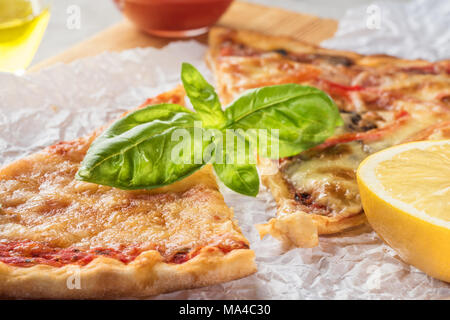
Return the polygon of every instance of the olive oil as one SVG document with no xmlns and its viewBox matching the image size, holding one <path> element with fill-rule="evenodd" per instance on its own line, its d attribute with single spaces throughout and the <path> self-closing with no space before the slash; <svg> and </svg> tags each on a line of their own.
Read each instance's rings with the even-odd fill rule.
<svg viewBox="0 0 450 320">
<path fill-rule="evenodd" d="M 26 69 L 31 62 L 38 48 L 48 23 L 50 15 L 49 8 L 43 5 L 43 1 L 25 0 L 0 0 L 0 71 L 11 72 L 18 72 Z"/>
</svg>

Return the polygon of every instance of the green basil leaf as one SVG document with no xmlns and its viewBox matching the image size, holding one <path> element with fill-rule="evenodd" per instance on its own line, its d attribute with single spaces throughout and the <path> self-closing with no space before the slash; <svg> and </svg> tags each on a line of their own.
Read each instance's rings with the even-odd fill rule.
<svg viewBox="0 0 450 320">
<path fill-rule="evenodd" d="M 255 165 L 223 164 L 219 164 L 215 163 L 213 166 L 216 173 L 220 179 L 227 187 L 236 192 L 244 195 L 256 197 L 258 193 L 259 189 L 259 176 Z"/>
<path fill-rule="evenodd" d="M 214 161 L 213 166 L 217 175 L 224 184 L 229 188 L 239 193 L 250 196 L 256 196 L 259 191 L 259 176 L 256 167 L 256 156 L 248 141 L 242 138 L 240 134 L 231 130 L 227 130 L 227 133 L 223 132 L 222 139 L 215 139 L 216 149 L 214 153 Z"/>
<path fill-rule="evenodd" d="M 258 153 L 264 157 L 277 158 L 293 156 L 320 143 L 333 134 L 336 127 L 343 124 L 338 109 L 332 99 L 324 92 L 313 87 L 291 84 L 286 84 L 265 87 L 247 91 L 229 105 L 225 112 L 227 119 L 227 128 L 240 129 L 246 130 L 247 138 L 251 143 L 258 147 Z M 267 138 L 267 143 L 261 143 L 261 137 Z"/>
<path fill-rule="evenodd" d="M 200 121 L 198 116 L 180 105 L 170 104 L 161 104 L 138 110 L 117 121 L 93 142 L 86 155 L 77 174 L 77 179 L 89 182 L 125 189 L 149 189 L 168 185 L 190 175 L 201 168 L 204 164 L 201 157 L 201 152 L 207 143 L 194 138 L 203 134 L 195 134 L 195 130 L 204 130 L 196 127 L 196 121 Z M 174 159 L 174 151 L 178 153 L 179 158 Z M 200 150 L 200 159 L 198 155 L 196 150 Z"/>
<path fill-rule="evenodd" d="M 220 128 L 225 124 L 226 120 L 219 98 L 215 91 L 213 86 L 209 84 L 195 67 L 187 63 L 183 63 L 182 66 L 181 78 L 186 92 L 194 108 L 197 112 L 202 120 L 204 125 L 208 127 Z"/>
</svg>

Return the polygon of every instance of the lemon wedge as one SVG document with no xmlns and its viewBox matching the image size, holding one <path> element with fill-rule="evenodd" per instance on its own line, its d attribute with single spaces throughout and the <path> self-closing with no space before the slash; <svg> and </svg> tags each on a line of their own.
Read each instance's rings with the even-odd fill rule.
<svg viewBox="0 0 450 320">
<path fill-rule="evenodd" d="M 383 150 L 368 157 L 360 165 L 357 172 L 358 185 L 364 210 L 370 224 L 382 239 L 396 251 L 402 259 L 433 277 L 450 283 L 450 140 L 428 141 L 414 142 L 396 146 Z"/>
</svg>

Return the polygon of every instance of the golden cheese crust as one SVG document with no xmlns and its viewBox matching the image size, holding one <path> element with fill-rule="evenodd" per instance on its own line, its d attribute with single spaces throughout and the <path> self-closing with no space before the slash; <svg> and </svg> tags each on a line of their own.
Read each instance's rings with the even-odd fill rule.
<svg viewBox="0 0 450 320">
<path fill-rule="evenodd" d="M 205 167 L 187 178 L 165 187 L 151 190 L 137 190 L 129 191 L 78 181 L 73 178 L 89 146 L 101 130 L 89 136 L 51 146 L 37 153 L 16 161 L 0 170 L 0 244 L 16 244 L 20 247 L 12 253 L 3 251 L 0 255 L 0 297 L 20 298 L 104 298 L 126 296 L 144 296 L 214 284 L 240 278 L 255 272 L 254 255 L 234 219 L 232 210 L 227 207 L 220 193 L 210 166 Z M 71 263 L 61 263 L 62 259 L 38 252 L 40 245 L 58 250 L 70 249 L 74 252 Z M 119 251 L 130 247 L 139 251 L 135 258 L 125 262 L 105 254 L 109 249 Z M 176 101 L 181 104 L 185 93 L 179 89 L 148 101 L 147 104 Z M 78 259 L 78 253 L 99 251 L 87 264 Z M 30 241 L 32 245 L 28 252 L 23 246 Z"/>
<path fill-rule="evenodd" d="M 345 125 L 337 130 L 336 135 L 314 150 L 309 150 L 297 156 L 277 161 L 258 159 L 261 172 L 273 172 L 273 166 L 278 168 L 277 174 L 261 176 L 262 182 L 269 188 L 277 203 L 277 218 L 257 226 L 262 237 L 269 233 L 289 246 L 310 247 L 318 245 L 318 235 L 337 233 L 365 223 L 356 182 L 355 172 L 359 163 L 369 154 L 398 143 L 414 139 L 429 139 L 448 136 L 448 122 L 450 118 L 450 59 L 433 63 L 423 60 L 407 60 L 385 55 L 361 55 L 353 52 L 326 49 L 286 37 L 275 37 L 254 32 L 216 27 L 210 31 L 207 61 L 214 73 L 220 96 L 224 103 L 230 103 L 235 97 L 246 89 L 285 83 L 296 83 L 314 86 L 325 91 L 333 98 L 341 112 Z"/>
</svg>

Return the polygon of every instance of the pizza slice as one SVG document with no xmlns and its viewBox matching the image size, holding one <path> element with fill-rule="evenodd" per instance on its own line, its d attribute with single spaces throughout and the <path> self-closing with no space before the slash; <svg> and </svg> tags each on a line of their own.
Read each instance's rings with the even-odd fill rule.
<svg viewBox="0 0 450 320">
<path fill-rule="evenodd" d="M 277 218 L 258 226 L 261 236 L 269 233 L 285 242 L 288 246 L 311 247 L 317 245 L 319 234 L 333 234 L 363 224 L 365 220 L 359 196 L 355 173 L 360 162 L 371 153 L 416 137 L 429 138 L 448 135 L 448 122 L 450 118 L 450 60 L 433 63 L 421 60 L 406 60 L 382 55 L 364 56 L 356 53 L 326 49 L 287 38 L 270 36 L 248 31 L 215 28 L 210 33 L 207 61 L 214 72 L 219 93 L 224 103 L 229 103 L 243 91 L 268 85 L 292 83 L 314 86 L 328 93 L 337 104 L 345 124 L 336 131 L 334 136 L 328 139 L 322 144 L 293 157 L 279 160 L 259 159 L 263 182 L 271 191 L 277 203 Z M 278 170 L 276 174 L 264 175 L 267 170 L 272 173 L 275 166 Z"/>
<path fill-rule="evenodd" d="M 67 142 L 62 142 L 3 167 L 0 171 L 0 296 L 16 298 L 101 298 L 127 296 L 146 296 L 177 290 L 210 285 L 244 277 L 255 272 L 254 253 L 234 220 L 232 210 L 226 206 L 210 167 L 206 167 L 185 179 L 160 189 L 126 191 L 100 185 L 78 181 L 74 177 L 91 142 L 101 133 L 102 128 L 91 135 Z M 147 101 L 143 106 L 161 103 L 184 103 L 184 90 L 180 88 Z"/>
<path fill-rule="evenodd" d="M 323 48 L 286 37 L 276 37 L 248 31 L 214 27 L 209 34 L 209 50 L 206 59 L 216 76 L 216 85 L 224 103 L 229 103 L 240 93 L 246 89 L 268 85 L 294 82 L 313 85 L 326 91 L 339 102 L 346 102 L 355 94 L 372 95 L 366 99 L 373 104 L 379 103 L 381 107 L 396 95 L 407 95 L 408 99 L 429 100 L 448 106 L 450 102 L 450 59 L 433 63 L 423 60 L 407 60 L 385 55 L 374 55 L 366 56 L 351 52 Z M 345 108 L 344 103 L 340 107 Z"/>
</svg>

